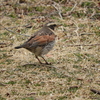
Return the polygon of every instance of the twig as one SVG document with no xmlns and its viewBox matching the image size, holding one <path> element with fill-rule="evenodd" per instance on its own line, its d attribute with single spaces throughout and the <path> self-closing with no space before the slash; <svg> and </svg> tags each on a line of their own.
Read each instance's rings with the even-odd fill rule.
<svg viewBox="0 0 100 100">
<path fill-rule="evenodd" d="M 80 44 L 75 44 L 77 45 L 67 45 L 65 46 L 70 47 L 81 46 L 99 46 L 100 44 L 82 44 L 84 45 Z"/>
<path fill-rule="evenodd" d="M 83 34 L 79 34 L 79 36 L 88 35 L 94 35 L 96 33 L 81 33 Z M 71 37 L 78 36 L 74 34 L 75 35 L 71 35 L 65 36 L 69 38 Z"/>
<path fill-rule="evenodd" d="M 91 16 L 89 17 L 92 18 L 96 13 L 96 12 L 94 8 L 93 8 L 92 12 L 93 10 L 93 12 Z"/>
<path fill-rule="evenodd" d="M 13 44 L 11 43 L 0 43 L 0 48 L 8 47 L 9 46 Z"/>
<path fill-rule="evenodd" d="M 57 3 L 53 1 L 54 5 L 53 3 L 53 6 L 57 11 L 61 19 L 63 20 L 62 14 L 60 13 L 62 13 L 60 7 L 61 6 Z M 61 27 L 62 31 L 64 31 L 63 27 Z"/>
<path fill-rule="evenodd" d="M 99 90 L 91 89 L 90 89 L 92 92 L 100 95 L 100 91 Z"/>
<path fill-rule="evenodd" d="M 74 12 L 73 11 L 76 7 L 77 6 L 77 2 L 74 0 L 75 3 L 72 9 L 65 14 L 66 15 L 70 15 L 72 13 L 70 12 Z"/>
<path fill-rule="evenodd" d="M 6 45 L 8 43 L 0 43 L 0 45 Z"/>
<path fill-rule="evenodd" d="M 3 28 L 12 33 L 13 33 L 24 36 L 31 37 L 28 35 L 22 34 L 14 32 L 11 30 L 10 30 L 2 25 L 3 24 L 0 24 Z"/>
<path fill-rule="evenodd" d="M 41 16 L 36 16 L 30 18 L 32 19 L 40 19 L 42 17 L 47 18 L 52 16 L 53 15 L 58 14 L 58 11 L 53 11 L 55 12 L 47 13 L 41 13 L 40 12 Z M 49 4 L 48 6 L 50 6 Z"/>
<path fill-rule="evenodd" d="M 79 29 L 78 23 L 77 25 L 75 21 L 72 22 L 75 24 L 76 28 L 75 32 L 76 32 L 78 39 L 79 44 L 80 42 L 80 36 L 78 32 L 80 28 Z M 82 45 L 80 45 L 81 47 L 82 50 Z"/>
<path fill-rule="evenodd" d="M 79 27 L 76 23 L 75 21 L 73 21 L 74 25 L 75 23 L 76 29 L 74 32 L 78 35 L 76 36 L 79 36 L 78 31 L 79 31 Z"/>
<path fill-rule="evenodd" d="M 74 86 L 70 86 L 69 89 L 77 88 L 81 87 L 76 85 Z"/>
<path fill-rule="evenodd" d="M 63 18 L 61 14 L 60 5 L 55 2 L 54 1 L 53 7 L 57 10 L 59 15 L 62 20 Z M 58 6 L 58 7 L 57 8 L 57 6 Z"/>
<path fill-rule="evenodd" d="M 85 35 L 94 35 L 96 33 L 81 33 L 80 36 Z"/>
<path fill-rule="evenodd" d="M 0 82 L 0 86 L 7 86 L 5 84 L 1 83 Z M 0 70 L 0 72 L 1 72 L 1 71 Z"/>
<path fill-rule="evenodd" d="M 70 10 L 70 13 L 74 10 L 77 5 L 77 3 L 78 2 L 74 1 L 75 3 L 74 7 Z"/>
</svg>

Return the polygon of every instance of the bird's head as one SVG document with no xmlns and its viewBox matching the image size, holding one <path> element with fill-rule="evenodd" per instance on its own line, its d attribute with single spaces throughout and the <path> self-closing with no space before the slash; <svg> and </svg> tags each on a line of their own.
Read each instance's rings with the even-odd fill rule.
<svg viewBox="0 0 100 100">
<path fill-rule="evenodd" d="M 55 28 L 56 27 L 61 25 L 57 23 L 51 21 L 51 22 L 46 23 L 45 25 L 51 29 L 54 30 Z"/>
</svg>

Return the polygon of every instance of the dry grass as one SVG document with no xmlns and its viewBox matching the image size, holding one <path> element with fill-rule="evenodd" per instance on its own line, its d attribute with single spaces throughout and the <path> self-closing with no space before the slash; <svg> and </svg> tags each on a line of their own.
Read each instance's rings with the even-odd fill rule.
<svg viewBox="0 0 100 100">
<path fill-rule="evenodd" d="M 84 0 L 86 1 L 81 0 L 80 4 L 77 4 L 75 8 L 71 12 L 71 10 L 75 4 L 74 0 L 65 3 L 66 0 L 62 0 L 60 5 L 63 16 L 63 19 L 60 18 L 59 14 L 57 14 L 56 10 L 52 5 L 52 3 L 48 0 L 46 2 L 37 0 L 19 0 L 21 4 L 17 4 L 11 0 L 7 1 L 2 0 L 0 6 L 1 6 L 0 10 L 1 14 L 0 20 L 0 24 L 4 26 L 8 29 L 16 33 L 12 33 L 4 29 L 4 27 L 0 26 L 0 100 L 100 100 L 100 95 L 92 92 L 90 89 L 95 89 L 100 91 L 100 21 L 96 15 L 100 13 L 98 9 L 98 1 L 92 1 Z M 24 42 L 28 37 L 19 35 L 19 33 L 26 35 L 31 35 L 43 25 L 47 20 L 52 20 L 57 21 L 63 25 L 55 31 L 58 36 L 56 44 L 54 48 L 49 54 L 45 56 L 47 60 L 53 64 L 51 65 L 40 65 L 36 59 L 35 59 L 33 54 L 24 49 L 16 50 L 15 51 L 14 47 Z M 23 27 L 28 24 L 30 24 L 31 28 Z M 50 12 L 54 12 L 54 15 L 48 16 Z M 13 10 L 18 6 L 19 10 Z M 59 0 L 54 0 L 58 3 L 56 4 L 60 3 Z M 75 1 L 78 3 L 79 0 Z M 93 11 L 90 9 L 94 9 Z M 48 13 L 47 11 L 48 8 Z"/>
</svg>

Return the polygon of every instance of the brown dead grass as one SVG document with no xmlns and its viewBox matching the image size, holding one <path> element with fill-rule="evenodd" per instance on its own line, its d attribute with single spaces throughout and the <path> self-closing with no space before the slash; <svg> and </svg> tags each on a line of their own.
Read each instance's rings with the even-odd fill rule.
<svg viewBox="0 0 100 100">
<path fill-rule="evenodd" d="M 5 30 L 1 25 L 0 28 L 0 43 L 7 43 L 5 44 L 0 45 L 0 100 L 99 100 L 100 96 L 100 95 L 91 92 L 90 89 L 95 89 L 100 91 L 100 24 L 99 25 L 100 21 L 99 19 L 90 19 L 87 14 L 87 16 L 78 18 L 76 16 L 72 15 L 69 16 L 63 17 L 63 20 L 59 19 L 59 15 L 54 15 L 47 18 L 48 19 L 42 18 L 43 19 L 36 17 L 38 16 L 42 17 L 40 15 L 45 13 L 49 14 L 45 10 L 41 11 L 42 8 L 40 6 L 47 7 L 44 5 L 46 5 L 51 2 L 46 2 L 40 3 L 43 1 L 39 2 L 36 2 L 36 0 L 33 2 L 29 0 L 27 2 L 23 0 L 23 2 L 29 5 L 25 6 L 26 7 L 30 10 L 26 13 L 29 13 L 25 15 L 20 14 L 20 16 L 18 10 L 15 14 L 13 7 L 18 6 L 12 1 L 12 6 L 9 6 L 10 1 L 9 0 L 8 5 L 4 5 L 8 2 L 3 2 L 3 0 L 2 0 L 1 7 L 2 5 L 1 14 L 2 16 L 0 20 L 0 24 L 1 24 L 10 30 L 11 30 L 16 33 L 12 33 Z M 48 61 L 52 63 L 52 65 L 40 65 L 36 59 L 34 58 L 34 54 L 31 53 L 24 49 L 16 50 L 13 48 L 18 45 L 19 45 L 28 39 L 28 37 L 17 34 L 15 34 L 21 32 L 19 33 L 26 35 L 31 35 L 36 31 L 45 23 L 46 23 L 46 20 L 53 20 L 62 23 L 62 26 L 60 27 L 55 31 L 58 36 L 56 44 L 53 50 L 47 55 L 44 57 L 49 60 Z M 83 10 L 87 10 L 89 8 L 82 8 L 81 6 L 77 5 L 75 11 Z M 40 7 L 41 8 L 34 8 L 39 10 L 31 12 L 32 7 Z M 23 27 L 23 26 L 29 24 L 33 26 L 30 28 Z M 68 6 L 73 7 L 73 0 L 72 0 Z M 62 6 L 62 11 L 64 11 L 64 5 L 62 2 L 61 8 Z M 91 1 L 94 2 L 96 6 L 97 4 L 98 6 L 98 1 Z M 55 12 L 55 9 L 51 7 L 52 8 L 51 10 Z M 33 3 L 29 6 L 30 2 L 32 2 Z M 35 19 L 30 19 L 34 17 L 35 15 Z M 85 0 L 84 2 L 88 2 L 89 1 Z M 34 6 L 34 4 L 37 4 L 37 6 Z M 7 12 L 4 14 L 5 10 Z M 73 10 L 72 14 L 75 12 Z M 92 45 L 90 46 L 85 46 L 87 45 Z M 41 5 L 39 6 L 38 5 L 39 3 Z M 47 8 L 50 10 L 48 6 Z M 95 44 L 99 44 L 99 45 L 95 45 Z M 38 13 L 33 13 L 36 12 Z M 81 46 L 76 46 L 79 45 Z"/>
</svg>

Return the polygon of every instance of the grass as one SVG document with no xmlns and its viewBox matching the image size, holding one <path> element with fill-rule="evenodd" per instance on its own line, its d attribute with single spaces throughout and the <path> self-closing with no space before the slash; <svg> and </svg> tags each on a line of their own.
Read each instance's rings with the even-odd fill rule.
<svg viewBox="0 0 100 100">
<path fill-rule="evenodd" d="M 5 84 L 10 84 L 13 85 L 17 83 L 13 81 L 9 81 L 9 82 Z"/>
<path fill-rule="evenodd" d="M 89 89 L 93 88 L 98 89 L 100 88 L 100 81 L 99 77 L 100 69 L 100 45 L 91 45 L 92 44 L 100 44 L 100 28 L 99 19 L 90 19 L 90 17 L 93 13 L 92 7 L 95 11 L 95 13 L 99 13 L 96 2 L 84 0 L 74 8 L 70 15 L 64 17 L 63 15 L 71 11 L 74 5 L 74 1 L 73 0 L 66 4 L 66 0 L 58 1 L 60 0 L 55 0 L 55 2 L 60 3 L 63 19 L 60 18 L 58 13 L 42 19 L 42 15 L 47 16 L 49 13 L 57 11 L 54 7 L 52 7 L 50 2 L 46 2 L 37 0 L 30 0 L 33 2 L 27 1 L 27 2 L 23 0 L 22 3 L 17 4 L 12 1 L 12 5 L 9 5 L 10 1 L 8 1 L 8 5 L 1 7 L 0 11 L 2 12 L 2 16 L 0 23 L 8 29 L 21 34 L 31 35 L 41 27 L 48 20 L 52 20 L 56 22 L 62 23 L 62 26 L 56 29 L 55 32 L 58 37 L 56 44 L 53 50 L 44 58 L 53 64 L 49 65 L 40 65 L 34 56 L 35 55 L 24 49 L 15 50 L 14 47 L 26 41 L 29 37 L 24 36 L 9 32 L 2 27 L 0 27 L 0 84 L 0 100 L 99 100 L 100 95 L 94 93 Z M 17 15 L 21 13 L 14 13 L 14 8 L 18 6 L 22 10 L 27 9 L 27 14 L 22 13 L 22 17 L 18 18 Z M 29 24 L 32 23 L 32 28 L 22 27 Z M 1 43 L 6 43 L 7 46 L 4 44 Z M 89 45 L 91 46 L 83 46 L 85 45 Z M 68 46 L 72 44 L 74 46 Z M 49 9 L 47 12 L 46 9 Z M 81 46 L 77 46 L 80 44 Z"/>
<path fill-rule="evenodd" d="M 0 100 L 5 100 L 7 99 L 3 98 L 0 94 Z"/>
<path fill-rule="evenodd" d="M 27 97 L 25 98 L 20 99 L 22 100 L 35 100 L 35 98 L 33 97 Z"/>
<path fill-rule="evenodd" d="M 94 6 L 95 5 L 94 2 L 90 2 L 87 1 L 83 2 L 82 2 L 81 6 L 84 7 L 90 7 L 90 8 Z"/>
</svg>

